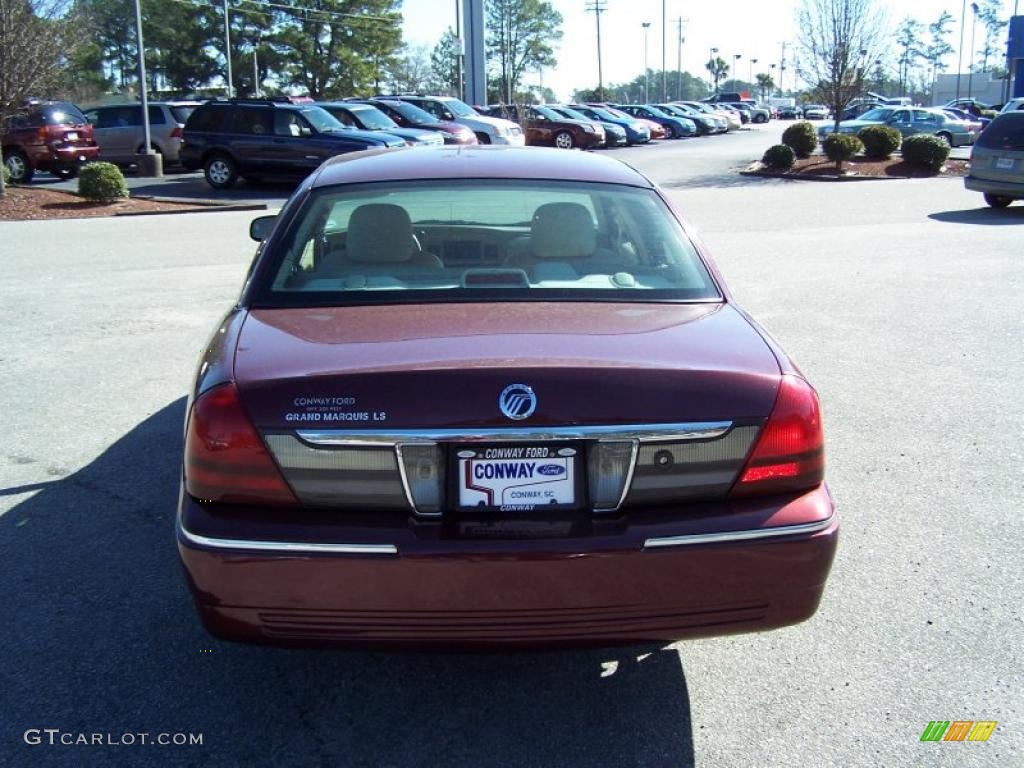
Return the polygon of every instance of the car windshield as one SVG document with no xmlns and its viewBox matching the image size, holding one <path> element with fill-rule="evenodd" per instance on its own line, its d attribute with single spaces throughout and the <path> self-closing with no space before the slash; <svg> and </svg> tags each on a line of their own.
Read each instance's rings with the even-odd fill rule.
<svg viewBox="0 0 1024 768">
<path fill-rule="evenodd" d="M 358 120 L 368 129 L 377 130 L 397 127 L 397 124 L 386 115 L 375 107 L 369 106 L 353 106 L 349 109 L 356 114 Z"/>
<path fill-rule="evenodd" d="M 588 116 L 574 109 L 563 107 L 559 107 L 557 111 L 571 119 L 586 121 L 592 120 Z"/>
<path fill-rule="evenodd" d="M 59 103 L 44 107 L 40 111 L 46 123 L 50 125 L 81 125 L 89 122 L 86 118 L 74 105 L 67 103 Z"/>
<path fill-rule="evenodd" d="M 621 120 L 623 118 L 615 114 L 610 110 L 606 110 L 601 108 L 591 107 L 586 110 L 585 114 L 592 115 L 601 118 L 613 120 Z"/>
<path fill-rule="evenodd" d="M 169 108 L 172 115 L 177 122 L 182 124 L 186 123 L 188 118 L 196 108 L 196 105 L 176 105 Z"/>
<path fill-rule="evenodd" d="M 474 109 L 460 100 L 452 98 L 453 99 L 445 99 L 443 103 L 448 108 L 451 113 L 457 117 L 470 117 L 478 114 Z"/>
<path fill-rule="evenodd" d="M 554 120 L 556 121 L 564 119 L 564 117 L 548 107 L 538 106 L 533 108 L 537 113 L 546 117 L 550 120 Z"/>
<path fill-rule="evenodd" d="M 892 115 L 894 110 L 886 108 L 876 108 L 868 111 L 859 116 L 856 120 L 871 121 L 885 121 Z"/>
<path fill-rule="evenodd" d="M 614 117 L 620 119 L 624 119 L 631 120 L 635 119 L 633 116 L 620 110 L 613 108 L 608 107 L 605 111 L 609 113 Z"/>
<path fill-rule="evenodd" d="M 984 130 L 976 141 L 977 145 L 985 148 L 1012 151 L 1024 151 L 1024 112 L 1010 112 L 996 117 Z"/>
<path fill-rule="evenodd" d="M 387 107 L 397 113 L 414 125 L 435 125 L 438 121 L 434 116 L 422 109 L 408 102 L 387 102 Z"/>
<path fill-rule="evenodd" d="M 721 296 L 692 244 L 661 198 L 652 190 L 612 184 L 514 180 L 451 180 L 330 186 L 312 192 L 279 242 L 271 278 L 261 287 L 259 303 L 264 306 L 314 306 L 352 303 L 418 301 L 480 301 L 489 298 L 512 299 L 661 300 L 718 301 Z"/>
<path fill-rule="evenodd" d="M 317 131 L 345 130 L 346 126 L 324 109 L 320 107 L 306 107 L 301 110 L 302 115 L 306 118 Z"/>
</svg>

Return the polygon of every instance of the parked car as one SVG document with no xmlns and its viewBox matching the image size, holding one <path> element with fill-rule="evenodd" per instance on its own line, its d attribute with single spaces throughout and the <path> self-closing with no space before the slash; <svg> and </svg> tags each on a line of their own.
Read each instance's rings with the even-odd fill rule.
<svg viewBox="0 0 1024 768">
<path fill-rule="evenodd" d="M 727 130 L 727 121 L 722 118 L 700 112 L 682 104 L 655 104 L 657 108 L 672 116 L 684 118 L 694 123 L 698 136 L 720 133 Z"/>
<path fill-rule="evenodd" d="M 1004 105 L 1000 111 L 1000 114 L 1020 110 L 1024 110 L 1024 98 L 1019 97 L 1011 99 Z"/>
<path fill-rule="evenodd" d="M 982 116 L 983 111 L 993 110 L 993 106 L 985 103 L 973 98 L 961 98 L 951 100 L 942 105 L 942 108 L 950 107 L 963 110 L 977 117 Z"/>
<path fill-rule="evenodd" d="M 626 131 L 627 143 L 631 145 L 648 143 L 652 138 L 649 125 L 645 122 L 602 104 L 574 104 L 569 105 L 574 109 L 579 111 L 586 116 L 593 119 L 607 120 L 620 126 Z"/>
<path fill-rule="evenodd" d="M 440 120 L 459 123 L 471 129 L 480 143 L 525 146 L 525 136 L 520 126 L 513 121 L 481 115 L 474 109 L 457 98 L 440 96 L 411 95 L 403 94 L 395 96 L 380 97 L 412 103 Z"/>
<path fill-rule="evenodd" d="M 741 125 L 749 124 L 752 116 L 748 113 L 740 110 L 728 103 L 715 103 L 715 108 L 723 112 L 734 114 L 739 117 Z"/>
<path fill-rule="evenodd" d="M 439 146 L 445 143 L 439 132 L 415 128 L 403 128 L 375 106 L 363 103 L 347 102 L 319 102 L 318 104 L 346 127 L 383 133 L 401 138 L 411 146 Z"/>
<path fill-rule="evenodd" d="M 648 643 L 770 629 L 800 622 L 815 614 L 835 555 L 839 524 L 824 477 L 824 445 L 818 395 L 777 344 L 735 303 L 719 273 L 667 198 L 646 176 L 605 155 L 540 148 L 450 148 L 335 157 L 302 183 L 278 216 L 253 220 L 249 233 L 261 243 L 242 292 L 206 345 L 188 403 L 176 535 L 187 583 L 205 627 L 218 638 L 268 644 L 325 644 L 410 649 L 457 647 L 494 649 Z"/>
<path fill-rule="evenodd" d="M 410 103 L 396 100 L 379 99 L 361 100 L 350 99 L 358 103 L 372 104 L 401 127 L 428 130 L 435 132 L 442 136 L 445 144 L 470 145 L 478 143 L 475 135 L 472 130 L 461 124 L 449 121 L 440 121 L 429 113 Z"/>
<path fill-rule="evenodd" d="M 802 107 L 803 119 L 809 120 L 820 119 L 827 119 L 830 113 L 828 108 L 823 105 L 817 104 L 807 104 Z"/>
<path fill-rule="evenodd" d="M 584 122 L 589 122 L 601 127 L 605 135 L 605 139 L 602 145 L 607 149 L 628 144 L 626 129 L 614 122 L 599 120 L 589 117 L 581 112 L 561 104 L 549 104 L 544 106 L 561 116 L 568 119 Z"/>
<path fill-rule="evenodd" d="M 872 110 L 886 105 L 876 102 L 867 102 L 864 101 L 849 105 L 843 112 L 841 120 L 852 120 L 856 119 L 865 113 Z"/>
<path fill-rule="evenodd" d="M 588 149 L 603 145 L 605 138 L 604 130 L 600 125 L 589 120 L 572 120 L 560 115 L 547 107 L 524 105 L 493 105 L 487 108 L 487 115 L 497 118 L 502 118 L 518 123 L 525 133 L 527 146 L 551 146 L 563 149 Z"/>
<path fill-rule="evenodd" d="M 771 112 L 767 109 L 745 102 L 728 102 L 728 105 L 747 114 L 750 122 L 759 124 L 768 122 L 771 118 Z"/>
<path fill-rule="evenodd" d="M 693 101 L 682 101 L 681 103 L 704 113 L 714 115 L 726 120 L 727 126 L 727 130 L 736 130 L 742 128 L 742 121 L 738 113 L 734 111 L 724 110 L 718 109 L 716 105 Z"/>
<path fill-rule="evenodd" d="M 961 121 L 966 124 L 969 131 L 977 138 L 986 125 L 991 122 L 991 118 L 978 117 L 959 109 L 953 108 L 942 108 L 941 111 L 951 119 Z"/>
<path fill-rule="evenodd" d="M 976 136 L 965 122 L 946 115 L 943 110 L 915 107 L 881 107 L 865 113 L 855 120 L 841 121 L 838 128 L 838 133 L 856 134 L 860 129 L 869 125 L 887 125 L 898 129 L 904 137 L 924 133 L 935 135 L 944 140 L 952 146 L 972 144 Z M 837 130 L 831 123 L 817 128 L 821 139 Z"/>
<path fill-rule="evenodd" d="M 777 108 L 777 114 L 779 119 L 802 119 L 803 115 L 802 108 L 798 105 L 782 105 Z"/>
<path fill-rule="evenodd" d="M 63 179 L 73 178 L 82 164 L 99 157 L 100 150 L 94 139 L 93 128 L 80 110 L 71 102 L 31 103 L 22 113 L 9 118 L 0 129 L 0 141 L 5 165 L 13 182 L 28 184 L 37 171 L 48 172 Z"/>
<path fill-rule="evenodd" d="M 117 164 L 124 165 L 135 163 L 138 155 L 144 151 L 145 143 L 141 103 L 104 105 L 84 110 L 85 117 L 93 127 L 94 137 L 104 160 Z M 163 166 L 173 166 L 180 162 L 179 153 L 184 126 L 190 114 L 201 103 L 196 101 L 150 101 L 148 105 L 151 147 L 163 157 Z"/>
<path fill-rule="evenodd" d="M 314 170 L 325 160 L 338 154 L 374 148 L 405 147 L 404 139 L 386 134 L 348 129 L 322 108 L 313 104 L 294 104 L 283 100 L 234 99 L 208 102 L 196 108 L 186 123 L 180 155 L 182 164 L 189 170 L 203 168 L 208 185 L 217 189 L 232 187 L 239 176 L 255 182 L 267 176 L 302 177 Z"/>
<path fill-rule="evenodd" d="M 637 104 L 623 105 L 615 104 L 615 108 L 632 116 L 654 122 L 662 126 L 666 133 L 667 138 L 676 139 L 697 135 L 697 129 L 694 122 L 685 117 L 670 115 L 654 106 Z"/>
<path fill-rule="evenodd" d="M 1014 200 L 1024 199 L 1024 111 L 1019 110 L 999 114 L 983 131 L 972 148 L 968 173 L 965 177 L 965 188 L 983 193 L 985 202 L 991 207 L 1002 208 L 1007 206 Z"/>
</svg>

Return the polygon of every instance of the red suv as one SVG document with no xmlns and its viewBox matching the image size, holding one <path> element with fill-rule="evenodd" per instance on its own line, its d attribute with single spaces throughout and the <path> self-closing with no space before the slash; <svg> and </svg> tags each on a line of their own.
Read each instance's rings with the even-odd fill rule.
<svg viewBox="0 0 1024 768">
<path fill-rule="evenodd" d="M 92 127 L 79 109 L 68 101 L 33 104 L 27 113 L 10 118 L 3 126 L 0 136 L 4 160 L 12 182 L 29 183 L 36 171 L 46 171 L 65 179 L 74 178 L 81 164 L 99 157 L 99 148 L 94 140 Z"/>
</svg>

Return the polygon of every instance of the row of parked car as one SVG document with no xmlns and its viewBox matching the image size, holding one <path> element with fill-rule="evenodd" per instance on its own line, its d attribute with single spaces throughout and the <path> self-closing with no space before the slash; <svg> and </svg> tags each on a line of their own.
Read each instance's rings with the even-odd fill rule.
<svg viewBox="0 0 1024 768">
<path fill-rule="evenodd" d="M 710 135 L 734 130 L 746 122 L 766 122 L 770 112 L 744 102 L 732 104 L 685 101 L 656 104 L 553 104 L 533 106 L 500 105 L 474 108 L 452 97 L 405 94 L 322 102 L 306 98 L 238 99 L 208 101 L 152 101 L 148 106 L 151 148 L 162 156 L 165 167 L 202 168 L 211 187 L 228 188 L 241 176 L 251 180 L 266 176 L 304 176 L 329 156 L 364 149 L 452 144 L 548 145 L 566 149 L 608 147 L 647 143 L 654 139 Z M 48 171 L 63 178 L 72 178 L 81 164 L 98 158 L 124 165 L 134 162 L 145 146 L 142 107 L 138 104 L 103 105 L 83 111 L 67 101 L 36 104 L 27 113 L 9 121 L 2 136 L 5 162 L 14 182 L 28 183 L 36 171 Z"/>
</svg>

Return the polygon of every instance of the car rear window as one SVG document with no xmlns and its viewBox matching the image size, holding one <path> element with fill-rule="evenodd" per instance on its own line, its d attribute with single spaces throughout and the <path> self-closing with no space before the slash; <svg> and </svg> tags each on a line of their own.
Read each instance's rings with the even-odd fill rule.
<svg viewBox="0 0 1024 768">
<path fill-rule="evenodd" d="M 983 131 L 975 143 L 985 148 L 1015 151 L 1024 151 L 1024 112 L 1020 113 L 1007 113 L 997 116 Z"/>
<path fill-rule="evenodd" d="M 81 125 L 88 122 L 83 113 L 75 106 L 69 103 L 56 103 L 58 104 L 48 105 L 40 108 L 39 113 L 47 125 Z"/>
<path fill-rule="evenodd" d="M 256 289 L 260 306 L 306 306 L 403 301 L 479 301 L 488 299 L 600 299 L 719 300 L 721 296 L 689 238 L 658 195 L 654 191 L 621 185 L 568 182 L 477 179 L 351 185 L 314 190 L 297 213 L 285 236 L 266 252 L 265 284 Z"/>
<path fill-rule="evenodd" d="M 185 124 L 189 117 L 196 108 L 195 106 L 190 105 L 172 106 L 169 108 L 173 117 L 179 124 Z"/>
</svg>

